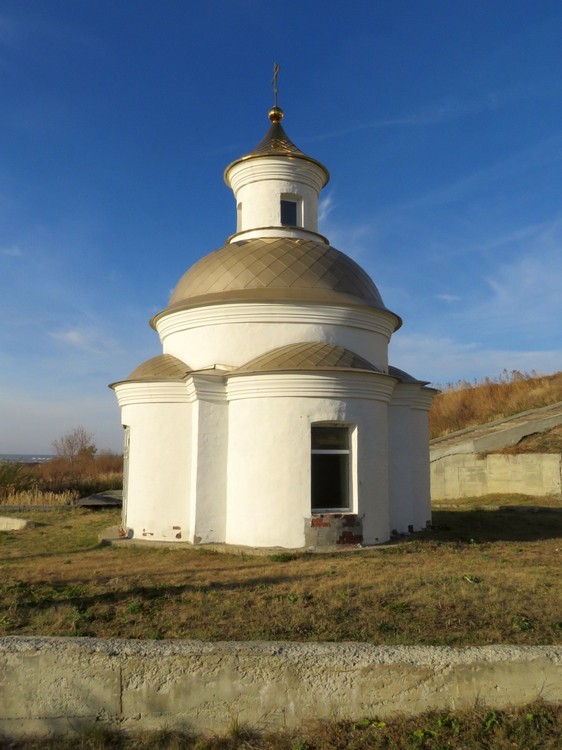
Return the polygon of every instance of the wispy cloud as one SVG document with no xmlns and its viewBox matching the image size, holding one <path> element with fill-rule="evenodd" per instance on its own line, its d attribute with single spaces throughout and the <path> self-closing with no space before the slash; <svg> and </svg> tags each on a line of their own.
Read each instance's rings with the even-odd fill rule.
<svg viewBox="0 0 562 750">
<path fill-rule="evenodd" d="M 452 295 L 447 293 L 444 293 L 436 295 L 436 299 L 439 299 L 448 303 L 450 303 L 457 302 L 461 300 L 461 297 L 456 295 Z"/>
<path fill-rule="evenodd" d="M 318 217 L 319 225 L 327 221 L 330 215 L 334 208 L 335 204 L 334 194 L 332 191 L 321 196 L 319 200 L 318 209 Z"/>
<path fill-rule="evenodd" d="M 407 334 L 400 332 L 392 339 L 390 353 L 390 362 L 421 379 L 426 379 L 438 387 L 448 383 L 463 380 L 479 379 L 485 376 L 494 377 L 500 375 L 504 369 L 511 371 L 552 373 L 559 370 L 562 359 L 562 346 L 557 349 L 528 349 L 520 350 L 508 348 L 503 349 L 489 348 L 477 342 L 463 343 L 451 337 L 435 337 L 422 334 Z"/>
<path fill-rule="evenodd" d="M 90 344 L 87 336 L 82 332 L 75 330 L 68 330 L 64 331 L 49 332 L 49 335 L 56 340 L 80 348 L 90 348 Z"/>
<path fill-rule="evenodd" d="M 514 247 L 529 246 L 536 238 L 552 227 L 554 223 L 550 220 L 540 223 L 526 224 L 522 226 L 512 226 L 507 230 L 498 232 L 494 227 L 477 227 L 478 234 L 477 238 L 472 237 L 467 240 L 461 231 L 457 231 L 453 237 L 449 237 L 437 245 L 433 244 L 432 248 L 427 257 L 433 260 L 448 259 L 465 255 L 476 256 L 488 255 L 493 251 Z"/>
<path fill-rule="evenodd" d="M 341 250 L 358 262 L 367 251 L 372 254 L 373 246 L 375 242 L 376 234 L 370 224 L 357 225 L 329 224 L 320 231 L 328 237 L 330 244 Z"/>
<path fill-rule="evenodd" d="M 358 261 L 369 249 L 371 253 L 378 233 L 370 223 L 355 224 L 345 223 L 334 219 L 334 210 L 337 205 L 332 192 L 322 197 L 319 203 L 319 232 L 327 237 L 332 245 Z"/>
<path fill-rule="evenodd" d="M 494 272 L 486 275 L 485 281 L 490 292 L 488 300 L 469 312 L 473 319 L 485 320 L 488 328 L 494 330 L 517 331 L 521 336 L 525 335 L 540 338 L 543 332 L 557 330 L 561 334 L 562 306 L 562 221 L 557 221 L 527 246 L 526 251 L 513 255 L 510 260 L 499 265 Z"/>
<path fill-rule="evenodd" d="M 409 210 L 430 206 L 437 206 L 450 204 L 468 195 L 476 192 L 495 183 L 514 178 L 530 171 L 553 163 L 562 160 L 562 133 L 536 143 L 486 167 L 465 176 L 460 179 L 430 191 L 411 200 L 387 209 L 385 213 L 399 215 Z"/>
<path fill-rule="evenodd" d="M 104 355 L 118 350 L 117 344 L 113 338 L 105 334 L 102 330 L 92 327 L 79 327 L 70 327 L 49 331 L 48 336 L 55 341 L 64 346 L 71 349 L 78 350 L 99 355 Z"/>
<path fill-rule="evenodd" d="M 525 99 L 552 94 L 550 89 L 541 90 L 537 87 L 531 87 L 522 85 L 504 89 L 485 92 L 480 97 L 468 98 L 451 98 L 433 102 L 414 111 L 382 119 L 371 120 L 367 122 L 357 123 L 346 128 L 317 135 L 303 140 L 308 142 L 325 140 L 349 135 L 363 131 L 396 127 L 416 127 L 442 124 L 484 112 L 489 112 Z"/>
<path fill-rule="evenodd" d="M 0 247 L 0 255 L 8 256 L 13 257 L 22 257 L 23 253 L 20 248 L 16 245 L 11 245 L 13 246 Z"/>
</svg>

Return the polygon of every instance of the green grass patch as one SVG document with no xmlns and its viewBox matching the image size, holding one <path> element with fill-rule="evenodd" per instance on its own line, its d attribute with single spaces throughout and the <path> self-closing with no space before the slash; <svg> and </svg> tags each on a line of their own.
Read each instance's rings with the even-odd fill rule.
<svg viewBox="0 0 562 750">
<path fill-rule="evenodd" d="M 76 509 L 22 514 L 43 525 L 0 534 L 0 635 L 90 636 L 106 638 L 236 640 L 357 641 L 383 645 L 417 644 L 462 646 L 507 643 L 526 645 L 562 643 L 562 623 L 558 604 L 562 581 L 562 514 L 547 508 L 518 509 L 469 509 L 435 509 L 432 529 L 392 545 L 356 551 L 319 554 L 274 553 L 270 557 L 212 553 L 188 546 L 169 548 L 100 546 L 97 532 L 120 521 L 119 511 Z"/>
</svg>

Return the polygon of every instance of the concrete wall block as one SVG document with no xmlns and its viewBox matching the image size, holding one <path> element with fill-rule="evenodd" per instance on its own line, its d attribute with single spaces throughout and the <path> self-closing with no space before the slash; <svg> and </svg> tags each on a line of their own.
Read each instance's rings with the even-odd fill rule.
<svg viewBox="0 0 562 750">
<path fill-rule="evenodd" d="M 458 454 L 436 459 L 432 453 L 431 474 L 431 494 L 433 499 L 450 499 L 462 497 L 479 496 L 491 493 L 517 493 L 541 496 L 562 493 L 561 463 L 562 457 L 557 454 L 524 454 L 514 455 L 490 454 L 482 458 L 474 454 Z"/>
<path fill-rule="evenodd" d="M 283 643 L 279 642 L 209 643 L 190 641 L 157 642 L 86 639 L 12 637 L 0 639 L 0 734 L 67 734 L 99 719 L 133 731 L 162 727 L 208 732 L 223 732 L 235 718 L 254 727 L 295 726 L 311 719 L 386 717 L 399 712 L 413 715 L 430 709 L 449 710 L 485 705 L 497 708 L 540 700 L 562 703 L 562 647 L 528 647 L 496 646 L 461 649 L 424 647 L 380 647 L 357 643 Z"/>
<path fill-rule="evenodd" d="M 49 650 L 49 643 L 56 639 L 49 639 L 46 644 L 40 639 L 33 639 L 38 641 L 39 647 L 20 652 L 2 654 L 2 680 L 0 684 L 0 704 L 3 717 L 23 721 L 32 720 L 38 722 L 64 717 L 70 718 L 87 717 L 94 719 L 98 716 L 110 717 L 120 715 L 120 672 L 118 664 L 111 664 L 101 658 L 89 658 L 82 648 L 66 643 L 69 639 L 59 639 L 65 643 L 65 649 L 56 648 Z"/>
</svg>

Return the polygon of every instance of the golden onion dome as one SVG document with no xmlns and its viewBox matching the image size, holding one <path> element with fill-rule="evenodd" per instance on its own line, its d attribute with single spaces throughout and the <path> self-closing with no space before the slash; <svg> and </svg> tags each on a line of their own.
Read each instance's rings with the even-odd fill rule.
<svg viewBox="0 0 562 750">
<path fill-rule="evenodd" d="M 256 238 L 230 243 L 199 260 L 182 276 L 171 296 L 168 306 L 151 322 L 177 310 L 205 305 L 234 302 L 277 302 L 310 303 L 325 305 L 364 306 L 383 310 L 387 310 L 376 286 L 366 272 L 354 261 L 342 252 L 319 240 L 287 237 Z M 402 321 L 396 316 L 398 328 Z"/>
</svg>

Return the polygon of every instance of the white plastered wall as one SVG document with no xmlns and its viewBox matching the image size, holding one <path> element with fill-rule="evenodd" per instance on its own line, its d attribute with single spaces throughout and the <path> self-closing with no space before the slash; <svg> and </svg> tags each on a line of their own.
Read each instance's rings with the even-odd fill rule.
<svg viewBox="0 0 562 750">
<path fill-rule="evenodd" d="M 130 427 L 130 443 L 128 477 L 128 497 L 125 524 L 134 538 L 162 541 L 187 541 L 190 536 L 190 512 L 191 432 L 192 405 L 186 402 L 145 403 L 126 403 L 122 407 L 122 423 Z"/>
<path fill-rule="evenodd" d="M 277 157 L 268 156 L 237 162 L 227 170 L 226 180 L 234 192 L 237 206 L 241 205 L 238 232 L 244 232 L 265 227 L 281 226 L 280 213 L 280 201 L 282 196 L 291 196 L 298 197 L 302 203 L 302 219 L 301 226 L 316 233 L 318 222 L 318 201 L 319 193 L 326 180 L 326 173 L 321 167 L 309 161 L 297 158 Z"/>
<path fill-rule="evenodd" d="M 305 523 L 311 516 L 311 424 L 318 422 L 336 422 L 354 427 L 351 461 L 356 470 L 351 489 L 352 503 L 350 512 L 362 515 L 365 544 L 383 542 L 389 538 L 387 455 L 387 402 L 395 383 L 394 379 L 382 376 L 346 375 L 301 375 L 262 375 L 230 378 L 227 390 L 229 401 L 228 496 L 226 543 L 253 546 L 278 546 L 301 549 L 305 543 Z"/>
<path fill-rule="evenodd" d="M 191 476 L 191 496 L 194 500 L 190 507 L 190 542 L 197 544 L 201 543 L 224 542 L 226 530 L 226 489 L 228 434 L 228 406 L 225 396 L 225 386 L 222 378 L 194 374 L 188 381 L 190 396 L 194 398 L 191 441 L 195 448 Z"/>
<path fill-rule="evenodd" d="M 213 305 L 170 313 L 157 321 L 157 329 L 163 345 L 163 351 L 185 361 L 195 370 L 211 367 L 217 364 L 238 367 L 266 352 L 285 345 L 304 342 L 324 342 L 341 346 L 363 357 L 382 371 L 388 368 L 388 345 L 396 320 L 392 314 L 366 308 L 287 304 L 254 304 Z"/>
<path fill-rule="evenodd" d="M 390 523 L 391 529 L 399 533 L 407 533 L 409 525 L 413 526 L 415 521 L 414 506 L 414 488 L 413 452 L 414 450 L 412 428 L 412 404 L 419 391 L 419 386 L 399 383 L 396 387 L 390 402 L 389 417 L 389 485 L 390 507 Z"/>
<path fill-rule="evenodd" d="M 357 513 L 362 517 L 363 533 L 363 544 L 367 545 L 383 543 L 390 538 L 389 488 L 388 475 L 388 403 L 386 399 L 364 401 L 360 399 L 354 399 L 349 402 L 350 418 L 355 418 L 359 426 L 358 433 L 357 459 L 358 499 Z M 393 382 L 388 384 L 389 389 L 395 386 Z M 390 396 L 390 390 L 385 397 Z"/>
<path fill-rule="evenodd" d="M 431 519 L 431 500 L 429 480 L 429 438 L 428 413 L 435 391 L 418 384 L 400 383 L 395 389 L 390 403 L 389 418 L 389 431 L 390 515 L 391 529 L 401 533 L 423 529 Z"/>
<path fill-rule="evenodd" d="M 424 529 L 431 520 L 430 464 L 429 449 L 429 425 L 428 416 L 431 403 L 436 392 L 434 389 L 428 389 L 420 388 L 418 396 L 413 404 L 411 414 L 413 457 L 413 490 L 414 530 Z"/>
</svg>

